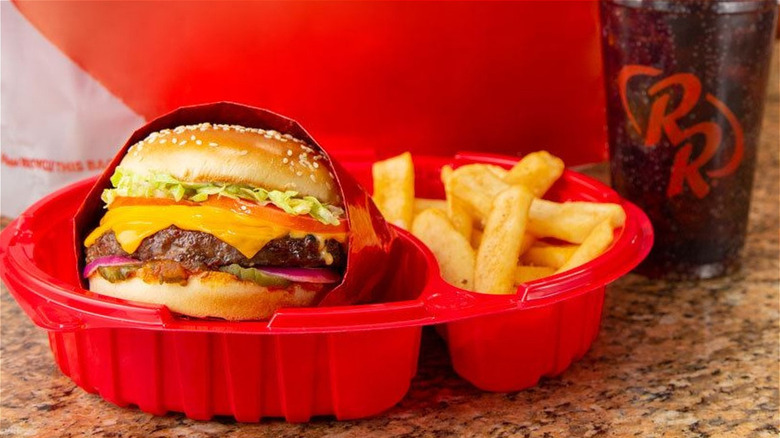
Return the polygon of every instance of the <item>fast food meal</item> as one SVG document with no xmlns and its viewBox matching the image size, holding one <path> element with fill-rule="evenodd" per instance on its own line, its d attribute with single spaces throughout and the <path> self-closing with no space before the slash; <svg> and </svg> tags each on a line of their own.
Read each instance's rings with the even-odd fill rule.
<svg viewBox="0 0 780 438">
<path fill-rule="evenodd" d="M 445 194 L 445 200 L 414 198 L 414 181 L 407 180 L 414 175 L 412 157 L 405 153 L 402 160 L 397 157 L 375 164 L 373 168 L 386 169 L 380 181 L 374 179 L 374 198 L 382 212 L 414 212 L 410 231 L 426 244 L 436 256 L 443 278 L 448 282 L 463 289 L 492 294 L 512 294 L 519 284 L 539 279 L 575 268 L 597 257 L 608 249 L 614 238 L 614 230 L 623 226 L 627 216 L 619 204 L 572 201 L 559 203 L 542 198 L 564 172 L 564 162 L 544 150 L 527 155 L 510 169 L 484 164 L 469 164 L 454 168 L 445 165 L 440 171 Z M 400 180 L 404 174 L 404 185 L 390 184 L 383 181 Z M 391 197 L 395 200 L 391 203 L 384 200 Z M 403 221 L 396 223 L 406 228 Z"/>
<path fill-rule="evenodd" d="M 284 133 L 235 125 L 202 123 L 157 131 L 130 147 L 111 178 L 112 187 L 104 189 L 102 197 L 106 210 L 98 226 L 87 235 L 84 241 L 86 264 L 83 274 L 93 292 L 123 299 L 165 305 L 174 312 L 195 317 L 216 317 L 231 320 L 266 319 L 281 307 L 313 305 L 317 297 L 340 283 L 346 265 L 348 232 L 340 190 L 325 155 L 304 142 Z"/>
</svg>

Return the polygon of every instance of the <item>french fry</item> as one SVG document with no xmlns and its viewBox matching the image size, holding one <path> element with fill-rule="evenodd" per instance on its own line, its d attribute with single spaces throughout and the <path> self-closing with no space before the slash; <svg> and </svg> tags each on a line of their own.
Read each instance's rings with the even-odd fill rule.
<svg viewBox="0 0 780 438">
<path fill-rule="evenodd" d="M 507 175 L 509 171 L 499 166 L 495 165 L 492 165 L 487 164 L 483 165 L 480 166 L 483 166 L 489 171 L 499 178 L 503 180 Z"/>
<path fill-rule="evenodd" d="M 406 229 L 410 228 L 414 212 L 414 169 L 411 154 L 407 152 L 397 156 L 374 163 L 372 170 L 374 189 L 373 200 L 387 221 Z"/>
<path fill-rule="evenodd" d="M 440 175 L 441 180 L 444 186 L 446 187 L 448 181 L 454 171 L 454 170 L 451 165 L 446 165 L 442 167 Z"/>
<path fill-rule="evenodd" d="M 519 184 L 528 188 L 535 197 L 542 197 L 547 191 L 562 174 L 564 169 L 564 163 L 560 158 L 556 157 L 545 151 L 538 151 L 527 155 L 514 166 L 503 179 L 507 184 Z"/>
<path fill-rule="evenodd" d="M 474 287 L 477 291 L 493 294 L 510 294 L 513 289 L 516 267 L 526 226 L 529 209 L 534 196 L 524 187 L 517 185 L 500 192 L 493 202 L 493 206 L 487 219 L 485 228 L 476 258 Z"/>
<path fill-rule="evenodd" d="M 457 287 L 468 290 L 474 290 L 475 253 L 468 240 L 457 231 L 452 225 L 444 212 L 436 209 L 428 209 L 416 216 L 411 227 L 412 233 L 428 246 L 437 259 L 441 272 L 442 278 L 449 283 Z"/>
<path fill-rule="evenodd" d="M 533 246 L 536 241 L 536 237 L 528 233 L 525 233 L 522 238 L 520 249 L 520 254 L 521 256 Z M 481 242 L 483 234 L 483 230 L 473 229 L 471 237 L 471 243 L 473 248 L 478 248 Z"/>
<path fill-rule="evenodd" d="M 474 218 L 484 222 L 490 213 L 495 197 L 510 186 L 501 180 L 496 174 L 484 165 L 474 164 L 460 167 L 454 170 L 449 178 L 450 184 L 450 189 L 452 194 L 463 201 L 469 212 Z"/>
<path fill-rule="evenodd" d="M 425 210 L 430 208 L 437 209 L 445 212 L 447 208 L 447 204 L 445 200 L 437 199 L 419 198 L 415 198 L 414 203 L 414 207 L 413 211 L 415 216 Z"/>
<path fill-rule="evenodd" d="M 562 272 L 581 265 L 597 257 L 605 251 L 611 243 L 613 239 L 613 230 L 609 218 L 598 224 L 574 253 L 565 264 L 560 267 L 556 272 Z"/>
<path fill-rule="evenodd" d="M 525 253 L 533 246 L 536 241 L 536 237 L 530 234 L 526 233 L 524 233 L 522 239 L 520 249 L 520 254 L 521 256 Z"/>
<path fill-rule="evenodd" d="M 470 241 L 471 235 L 473 231 L 473 220 L 467 209 L 459 198 L 452 196 L 447 196 L 447 214 L 455 229 L 468 240 Z"/>
<path fill-rule="evenodd" d="M 555 269 L 544 266 L 530 266 L 518 265 L 515 272 L 515 284 L 520 284 L 535 280 L 555 274 Z"/>
<path fill-rule="evenodd" d="M 500 166 L 488 164 L 472 164 L 466 165 L 460 167 L 475 167 L 479 168 L 483 171 L 488 171 L 493 174 L 497 177 L 503 180 L 505 178 L 509 171 Z M 445 182 L 445 177 L 446 177 L 453 172 L 453 168 L 449 165 L 445 165 L 442 169 L 442 181 Z"/>
<path fill-rule="evenodd" d="M 607 219 L 612 227 L 621 227 L 625 221 L 625 213 L 619 204 L 602 204 L 587 202 L 570 202 L 560 203 L 539 199 L 535 199 L 531 206 L 529 213 L 528 232 L 540 238 L 550 237 L 572 243 L 582 243 L 596 226 Z"/>
<path fill-rule="evenodd" d="M 441 174 L 441 178 L 445 189 L 446 205 L 446 211 L 449 218 L 455 229 L 463 235 L 469 241 L 473 230 L 473 219 L 466 206 L 461 199 L 453 195 L 452 188 L 452 174 L 454 172 L 450 166 L 443 166 Z"/>
<path fill-rule="evenodd" d="M 621 227 L 625 224 L 626 214 L 621 205 L 612 203 L 599 203 L 591 202 L 578 201 L 563 203 L 564 209 L 570 209 L 567 213 L 571 214 L 575 211 L 608 218 L 613 229 Z"/>
<path fill-rule="evenodd" d="M 543 266 L 557 269 L 564 265 L 572 256 L 577 251 L 578 245 L 551 245 L 543 243 L 538 243 L 531 247 L 522 255 L 520 259 L 522 263 L 538 266 Z"/>
</svg>

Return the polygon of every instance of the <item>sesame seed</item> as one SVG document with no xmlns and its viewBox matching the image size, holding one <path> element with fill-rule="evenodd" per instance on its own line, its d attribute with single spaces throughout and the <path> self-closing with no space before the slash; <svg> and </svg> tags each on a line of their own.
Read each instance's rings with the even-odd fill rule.
<svg viewBox="0 0 780 438">
<path fill-rule="evenodd" d="M 212 142 L 210 142 L 209 145 L 210 146 L 216 147 L 219 146 L 218 143 Z"/>
<path fill-rule="evenodd" d="M 314 174 L 310 174 L 310 178 L 312 181 L 316 181 L 316 179 Z"/>
<path fill-rule="evenodd" d="M 179 144 L 180 146 L 184 146 L 187 142 L 187 140 L 182 140 Z"/>
<path fill-rule="evenodd" d="M 178 142 L 177 138 L 173 138 L 172 141 L 173 144 L 177 144 Z"/>
<path fill-rule="evenodd" d="M 196 144 L 198 145 L 202 145 L 202 141 L 200 140 L 196 140 Z"/>
<path fill-rule="evenodd" d="M 167 142 L 167 141 L 166 139 L 162 139 L 158 142 L 161 144 L 163 144 Z"/>
<path fill-rule="evenodd" d="M 192 135 L 190 138 L 190 140 L 195 141 L 196 139 L 195 135 Z"/>
<path fill-rule="evenodd" d="M 300 171 L 297 171 L 296 174 L 297 176 L 301 176 L 304 174 Z"/>
<path fill-rule="evenodd" d="M 239 152 L 239 155 L 246 155 L 248 154 L 248 150 L 243 150 Z"/>
<path fill-rule="evenodd" d="M 313 162 L 313 166 L 316 170 L 319 166 L 319 165 L 316 161 L 314 164 Z"/>
<path fill-rule="evenodd" d="M 282 161 L 283 161 L 284 164 L 287 164 L 289 161 L 289 159 L 285 157 Z"/>
<path fill-rule="evenodd" d="M 287 150 L 287 155 L 290 156 L 294 155 L 293 154 L 292 150 L 287 149 L 289 150 Z"/>
</svg>

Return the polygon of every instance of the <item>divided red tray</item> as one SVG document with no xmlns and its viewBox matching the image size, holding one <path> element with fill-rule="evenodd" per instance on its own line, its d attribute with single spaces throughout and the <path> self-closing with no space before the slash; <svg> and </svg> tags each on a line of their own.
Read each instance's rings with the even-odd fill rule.
<svg viewBox="0 0 780 438">
<path fill-rule="evenodd" d="M 479 388 L 491 391 L 515 391 L 535 385 L 540 377 L 557 375 L 586 353 L 598 333 L 606 285 L 633 269 L 647 254 L 652 244 L 652 229 L 646 215 L 606 186 L 585 176 L 567 170 L 546 197 L 555 200 L 581 200 L 622 203 L 628 218 L 610 248 L 600 257 L 571 271 L 520 286 L 516 294 L 498 296 L 473 293 L 450 286 L 440 278 L 436 261 L 422 243 L 399 228 L 391 264 L 386 267 L 378 304 L 281 310 L 268 322 L 231 322 L 178 318 L 163 307 L 84 295 L 80 285 L 67 281 L 74 271 L 72 216 L 95 181 L 91 178 L 65 188 L 35 203 L 0 234 L 0 276 L 16 300 L 34 322 L 48 331 L 52 351 L 60 369 L 82 388 L 120 406 L 136 405 L 146 412 L 160 415 L 170 411 L 184 412 L 189 418 L 205 420 L 217 415 L 234 416 L 238 421 L 255 422 L 265 417 L 283 417 L 290 422 L 302 422 L 319 415 L 332 415 L 341 420 L 370 416 L 390 408 L 404 397 L 416 372 L 422 326 L 436 325 L 448 344 L 453 366 L 458 374 Z M 490 163 L 510 168 L 518 159 L 496 155 L 464 153 L 451 157 L 415 156 L 417 196 L 443 198 L 439 174 L 444 164 Z M 367 187 L 371 187 L 371 163 L 364 154 L 339 155 L 339 162 Z"/>
</svg>

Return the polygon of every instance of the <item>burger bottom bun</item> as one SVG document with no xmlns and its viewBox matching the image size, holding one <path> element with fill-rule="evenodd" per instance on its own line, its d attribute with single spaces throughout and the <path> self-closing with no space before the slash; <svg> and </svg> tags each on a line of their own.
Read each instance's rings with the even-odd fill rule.
<svg viewBox="0 0 780 438">
<path fill-rule="evenodd" d="M 114 283 L 109 282 L 97 272 L 89 277 L 89 290 L 99 294 L 132 301 L 165 305 L 173 312 L 196 317 L 216 317 L 228 320 L 257 320 L 270 318 L 277 309 L 284 307 L 303 307 L 312 305 L 319 290 L 305 289 L 295 282 L 285 289 L 270 289 L 249 281 L 242 281 L 229 274 L 218 272 L 208 272 L 190 277 L 186 285 L 171 283 L 148 283 L 137 277 Z"/>
</svg>

